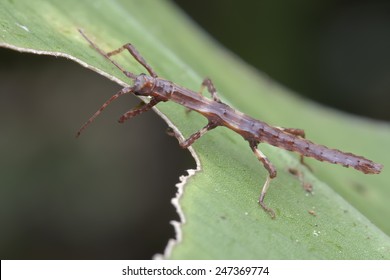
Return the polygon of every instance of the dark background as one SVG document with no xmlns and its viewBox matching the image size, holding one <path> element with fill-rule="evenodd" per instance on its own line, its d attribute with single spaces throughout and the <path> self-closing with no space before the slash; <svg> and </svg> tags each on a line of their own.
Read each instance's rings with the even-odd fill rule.
<svg viewBox="0 0 390 280">
<path fill-rule="evenodd" d="M 153 113 L 147 113 L 122 125 L 116 123 L 118 116 L 138 103 L 137 99 L 128 96 L 110 106 L 98 120 L 77 140 L 73 137 L 78 128 L 109 96 L 121 88 L 95 73 L 65 59 L 18 53 L 10 50 L 0 49 L 0 222 L 0 258 L 55 259 L 130 259 L 151 258 L 154 253 L 161 253 L 169 238 L 175 237 L 169 221 L 178 218 L 170 201 L 176 190 L 174 186 L 187 168 L 196 166 L 188 151 L 180 150 L 176 140 L 165 134 L 166 124 Z M 389 120 L 390 62 L 390 10 L 388 1 L 312 1 L 308 0 L 286 1 L 193 1 L 175 0 L 187 13 L 214 38 L 248 63 L 300 94 L 342 110 L 379 119 Z"/>
<path fill-rule="evenodd" d="M 175 0 L 191 17 L 217 40 L 247 62 L 296 92 L 324 104 L 359 115 L 363 115 L 379 119 L 390 120 L 390 1 L 380 1 L 306 0 L 216 1 L 201 0 L 195 1 Z"/>
</svg>

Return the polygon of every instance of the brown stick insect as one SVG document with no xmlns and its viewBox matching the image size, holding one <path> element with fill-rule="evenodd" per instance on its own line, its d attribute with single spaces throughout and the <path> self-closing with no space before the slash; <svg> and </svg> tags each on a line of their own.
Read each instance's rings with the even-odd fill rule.
<svg viewBox="0 0 390 280">
<path fill-rule="evenodd" d="M 133 85 L 125 87 L 118 92 L 105 102 L 101 107 L 78 131 L 77 136 L 114 100 L 125 94 L 150 97 L 149 103 L 142 102 L 136 107 L 122 115 L 119 120 L 120 123 L 147 111 L 160 102 L 173 101 L 192 111 L 196 111 L 208 119 L 208 124 L 183 141 L 179 135 L 173 132 L 182 148 L 187 148 L 207 132 L 219 126 L 224 126 L 241 135 L 248 143 L 255 156 L 264 166 L 268 173 L 258 201 L 262 208 L 274 218 L 275 212 L 265 204 L 264 199 L 271 180 L 276 177 L 277 173 L 276 169 L 263 153 L 257 147 L 259 143 L 265 143 L 300 154 L 302 164 L 304 157 L 311 157 L 319 160 L 354 168 L 366 174 L 379 174 L 383 166 L 363 157 L 318 145 L 306 139 L 304 131 L 300 129 L 274 127 L 255 119 L 236 110 L 221 101 L 213 84 L 209 78 L 204 79 L 198 92 L 185 88 L 165 79 L 161 79 L 135 48 L 132 44 L 128 43 L 113 51 L 106 53 L 87 37 L 82 30 L 78 30 L 93 48 L 117 67 L 124 75 L 133 80 Z M 150 75 L 144 74 L 137 75 L 123 69 L 116 61 L 112 60 L 111 56 L 118 54 L 125 50 L 129 51 L 133 58 L 145 68 Z M 213 99 L 205 98 L 202 93 L 206 87 Z"/>
</svg>

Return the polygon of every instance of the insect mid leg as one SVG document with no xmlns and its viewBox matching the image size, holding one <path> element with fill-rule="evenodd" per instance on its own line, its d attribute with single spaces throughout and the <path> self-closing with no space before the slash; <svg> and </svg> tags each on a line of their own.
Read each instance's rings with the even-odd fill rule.
<svg viewBox="0 0 390 280">
<path fill-rule="evenodd" d="M 193 144 L 193 143 L 207 132 L 213 129 L 218 126 L 215 123 L 211 122 L 210 121 L 207 125 L 198 131 L 194 133 L 185 140 L 182 140 L 181 136 L 175 131 L 171 129 L 168 132 L 169 135 L 174 136 L 178 139 L 179 143 L 179 145 L 183 148 L 187 148 Z"/>
<path fill-rule="evenodd" d="M 155 98 L 153 98 L 148 102 L 150 103 L 145 103 L 143 102 L 139 103 L 136 107 L 122 115 L 119 119 L 118 122 L 122 123 L 127 120 L 133 117 L 145 112 L 149 110 L 161 101 Z"/>
<path fill-rule="evenodd" d="M 264 203 L 264 199 L 268 189 L 271 180 L 276 177 L 277 173 L 276 169 L 263 153 L 257 148 L 258 143 L 250 141 L 250 146 L 255 155 L 258 159 L 260 161 L 261 161 L 268 172 L 269 173 L 264 184 L 258 201 L 261 207 L 274 219 L 275 217 L 275 212 Z"/>
<path fill-rule="evenodd" d="M 202 83 L 199 93 L 202 94 L 203 91 L 206 86 L 208 90 L 212 97 L 214 101 L 218 102 L 222 102 L 221 101 L 219 97 L 216 89 L 213 83 L 210 78 L 205 78 Z"/>
<path fill-rule="evenodd" d="M 128 50 L 131 55 L 145 68 L 152 77 L 156 77 L 158 76 L 151 66 L 150 66 L 137 50 L 131 43 L 127 43 L 121 47 L 108 53 L 107 54 L 108 57 L 118 54 L 125 50 Z"/>
</svg>

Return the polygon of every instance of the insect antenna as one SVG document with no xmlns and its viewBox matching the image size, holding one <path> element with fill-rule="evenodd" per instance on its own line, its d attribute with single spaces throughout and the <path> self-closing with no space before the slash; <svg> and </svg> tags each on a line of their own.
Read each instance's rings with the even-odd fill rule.
<svg viewBox="0 0 390 280">
<path fill-rule="evenodd" d="M 110 58 L 110 56 L 96 45 L 92 40 L 88 38 L 84 32 L 80 29 L 78 29 L 79 33 L 83 36 L 85 40 L 87 40 L 90 45 L 98 52 L 104 57 L 108 60 L 114 65 L 128 77 L 134 80 L 135 79 L 137 75 L 134 74 L 122 68 L 117 62 Z"/>
<path fill-rule="evenodd" d="M 103 110 L 113 101 L 119 97 L 125 94 L 134 92 L 133 91 L 133 87 L 126 87 L 124 88 L 109 98 L 89 119 L 78 131 L 76 135 L 76 137 L 79 137 L 82 131 L 86 129 Z"/>
</svg>

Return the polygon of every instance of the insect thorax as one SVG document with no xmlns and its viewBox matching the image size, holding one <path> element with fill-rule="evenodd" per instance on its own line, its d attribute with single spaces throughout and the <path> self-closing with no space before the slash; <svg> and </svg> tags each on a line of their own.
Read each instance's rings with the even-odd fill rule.
<svg viewBox="0 0 390 280">
<path fill-rule="evenodd" d="M 135 94 L 139 95 L 150 96 L 153 91 L 155 87 L 156 82 L 156 78 L 149 76 L 145 74 L 139 74 L 135 79 L 133 87 Z"/>
</svg>

